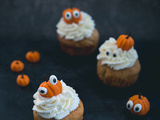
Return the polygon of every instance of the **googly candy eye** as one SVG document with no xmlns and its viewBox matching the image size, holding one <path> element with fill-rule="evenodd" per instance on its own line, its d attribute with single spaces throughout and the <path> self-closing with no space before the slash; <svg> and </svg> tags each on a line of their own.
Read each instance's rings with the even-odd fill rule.
<svg viewBox="0 0 160 120">
<path fill-rule="evenodd" d="M 55 75 L 51 75 L 49 79 L 49 80 L 52 85 L 56 85 L 57 83 L 57 77 Z"/>
<path fill-rule="evenodd" d="M 39 93 L 43 95 L 47 94 L 47 89 L 44 87 L 39 87 L 38 90 Z"/>
<path fill-rule="evenodd" d="M 119 52 L 118 51 L 114 51 L 113 54 L 113 56 L 114 58 L 118 56 L 119 54 Z"/>
<path fill-rule="evenodd" d="M 72 16 L 70 12 L 66 12 L 65 14 L 65 18 L 68 20 L 71 20 Z"/>
<path fill-rule="evenodd" d="M 126 105 L 126 107 L 128 110 L 132 109 L 133 105 L 133 102 L 130 100 L 129 100 Z"/>
<path fill-rule="evenodd" d="M 109 50 L 110 49 L 106 50 L 106 55 L 109 56 L 111 55 L 111 51 Z"/>
<path fill-rule="evenodd" d="M 76 18 L 78 18 L 80 14 L 78 10 L 74 10 L 73 12 L 73 16 Z"/>
<path fill-rule="evenodd" d="M 141 111 L 142 107 L 142 105 L 140 104 L 136 104 L 134 107 L 134 112 L 138 113 L 139 112 Z"/>
</svg>

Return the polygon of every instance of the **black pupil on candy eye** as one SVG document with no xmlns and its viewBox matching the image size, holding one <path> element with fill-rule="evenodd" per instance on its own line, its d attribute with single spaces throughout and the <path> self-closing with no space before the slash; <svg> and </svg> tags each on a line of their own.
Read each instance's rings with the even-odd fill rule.
<svg viewBox="0 0 160 120">
<path fill-rule="evenodd" d="M 56 83 L 56 79 L 54 78 L 53 77 L 53 82 Z"/>
<path fill-rule="evenodd" d="M 109 55 L 109 52 L 106 52 L 106 55 Z"/>
<path fill-rule="evenodd" d="M 128 108 L 130 108 L 130 104 L 128 104 Z"/>
<path fill-rule="evenodd" d="M 40 90 L 40 94 L 41 92 L 42 94 L 46 92 L 44 90 Z"/>
<path fill-rule="evenodd" d="M 71 15 L 68 14 L 65 16 L 69 17 Z"/>
<path fill-rule="evenodd" d="M 116 57 L 116 54 L 113 54 L 113 57 Z"/>
<path fill-rule="evenodd" d="M 138 111 L 139 109 L 140 108 L 136 107 L 135 111 Z"/>
<path fill-rule="evenodd" d="M 78 15 L 78 13 L 75 13 L 76 18 Z"/>
</svg>

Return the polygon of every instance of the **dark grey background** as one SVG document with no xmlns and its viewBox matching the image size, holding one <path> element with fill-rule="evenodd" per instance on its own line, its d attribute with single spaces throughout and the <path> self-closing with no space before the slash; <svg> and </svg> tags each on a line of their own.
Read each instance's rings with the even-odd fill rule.
<svg viewBox="0 0 160 120">
<path fill-rule="evenodd" d="M 84 105 L 85 110 L 84 115 L 84 120 L 159 120 L 160 103 L 159 100 L 160 99 L 159 74 L 160 60 L 159 56 L 160 46 L 159 38 L 160 30 L 160 0 L 83 0 L 14 0 L 0 0 L 0 69 L 0 120 L 32 120 L 33 118 L 32 112 L 33 100 L 33 95 L 36 91 L 40 83 L 44 81 L 44 74 L 50 75 L 55 74 L 59 79 L 63 79 L 67 84 L 71 86 L 76 90 Z M 71 6 L 71 5 L 77 7 L 91 15 L 95 21 L 96 27 L 99 31 L 100 35 L 100 41 L 98 47 L 107 39 L 111 36 L 117 39 L 120 34 L 128 34 L 130 31 L 135 41 L 135 48 L 138 52 L 141 65 L 142 68 L 138 79 L 136 83 L 128 88 L 115 88 L 104 85 L 98 78 L 96 74 L 96 64 L 97 62 L 96 57 L 99 52 L 97 50 L 91 55 L 83 57 L 72 57 L 64 53 L 60 50 L 56 32 L 56 25 L 60 19 L 63 10 Z M 129 97 L 140 92 L 150 100 L 151 108 L 149 112 L 146 116 L 140 117 L 132 115 L 125 107 L 125 105 Z M 31 80 L 30 85 L 24 88 L 19 87 L 16 83 L 16 78 L 19 73 L 13 73 L 10 69 L 10 63 L 16 59 L 22 60 L 25 64 L 25 68 L 23 72 L 29 76 Z M 40 62 L 35 64 L 28 63 L 25 59 L 25 53 L 30 50 L 36 50 L 40 52 L 42 58 Z"/>
</svg>

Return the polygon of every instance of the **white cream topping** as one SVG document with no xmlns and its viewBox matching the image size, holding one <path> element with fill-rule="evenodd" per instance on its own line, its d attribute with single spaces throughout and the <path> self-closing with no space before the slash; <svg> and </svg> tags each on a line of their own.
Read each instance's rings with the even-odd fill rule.
<svg viewBox="0 0 160 120">
<path fill-rule="evenodd" d="M 76 23 L 68 24 L 62 19 L 64 18 L 61 18 L 59 23 L 58 23 L 56 27 L 58 28 L 57 31 L 57 32 L 61 37 L 65 37 L 65 39 L 70 39 L 76 41 L 77 41 L 81 40 L 85 38 L 89 38 L 92 34 L 95 28 L 95 23 L 93 19 L 92 21 L 92 17 L 88 14 L 84 12 L 81 12 L 82 18 L 82 19 L 77 25 Z"/>
<path fill-rule="evenodd" d="M 34 95 L 34 103 L 33 110 L 37 111 L 38 114 L 43 118 L 44 118 L 48 119 L 53 118 L 58 120 L 63 118 L 70 114 L 70 112 L 74 111 L 79 105 L 80 100 L 77 93 L 76 92 L 72 87 L 68 86 L 61 80 L 62 88 L 62 93 L 56 96 L 54 96 L 51 98 L 45 98 L 39 95 L 38 90 Z"/>
<path fill-rule="evenodd" d="M 123 50 L 122 49 L 117 47 L 116 42 L 116 40 L 114 38 L 110 37 L 109 40 L 107 40 L 101 45 L 99 49 L 100 53 L 98 54 L 97 59 L 102 61 L 101 64 L 102 65 L 106 64 L 111 68 L 115 70 L 118 70 L 132 67 L 137 59 L 138 59 L 138 55 L 136 51 L 133 46 L 130 50 L 127 51 Z"/>
</svg>

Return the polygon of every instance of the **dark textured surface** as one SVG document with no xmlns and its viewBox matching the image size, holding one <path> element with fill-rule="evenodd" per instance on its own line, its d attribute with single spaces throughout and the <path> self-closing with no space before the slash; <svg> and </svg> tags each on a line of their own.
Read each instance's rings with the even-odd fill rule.
<svg viewBox="0 0 160 120">
<path fill-rule="evenodd" d="M 44 81 L 44 74 L 50 75 L 55 74 L 59 79 L 63 79 L 66 83 L 66 84 L 71 86 L 76 90 L 84 105 L 85 112 L 84 113 L 84 120 L 159 120 L 160 103 L 159 101 L 160 97 L 159 78 L 159 66 L 160 56 L 159 58 L 160 44 L 159 40 L 160 26 L 160 4 L 159 0 L 138 0 L 140 1 L 116 0 L 109 1 L 105 0 L 85 0 L 84 2 L 81 0 L 23 0 L 0 0 L 0 69 L 0 120 L 33 120 L 32 112 L 33 100 L 33 95 L 36 91 L 40 83 Z M 71 5 L 75 6 L 90 14 L 96 22 L 96 26 L 100 33 L 100 38 L 99 46 L 107 39 L 111 36 L 116 38 L 121 34 L 131 32 L 132 36 L 135 40 L 135 48 L 138 52 L 141 65 L 142 68 L 137 82 L 133 85 L 131 87 L 119 89 L 103 85 L 96 75 L 96 62 L 97 64 L 96 55 L 98 54 L 98 50 L 92 55 L 84 57 L 71 57 L 62 52 L 59 47 L 56 32 L 56 27 L 55 27 L 61 16 L 62 11 Z M 140 92 L 150 100 L 151 108 L 149 112 L 146 116 L 140 117 L 132 115 L 125 107 L 125 105 L 129 97 Z M 20 88 L 16 83 L 16 78 L 19 73 L 13 73 L 10 69 L 10 64 L 15 58 L 23 61 L 25 65 L 24 73 L 28 75 L 31 80 L 30 85 L 24 88 Z M 26 52 L 30 50 L 38 50 L 41 54 L 42 58 L 39 63 L 33 64 L 26 62 L 25 57 Z"/>
</svg>

